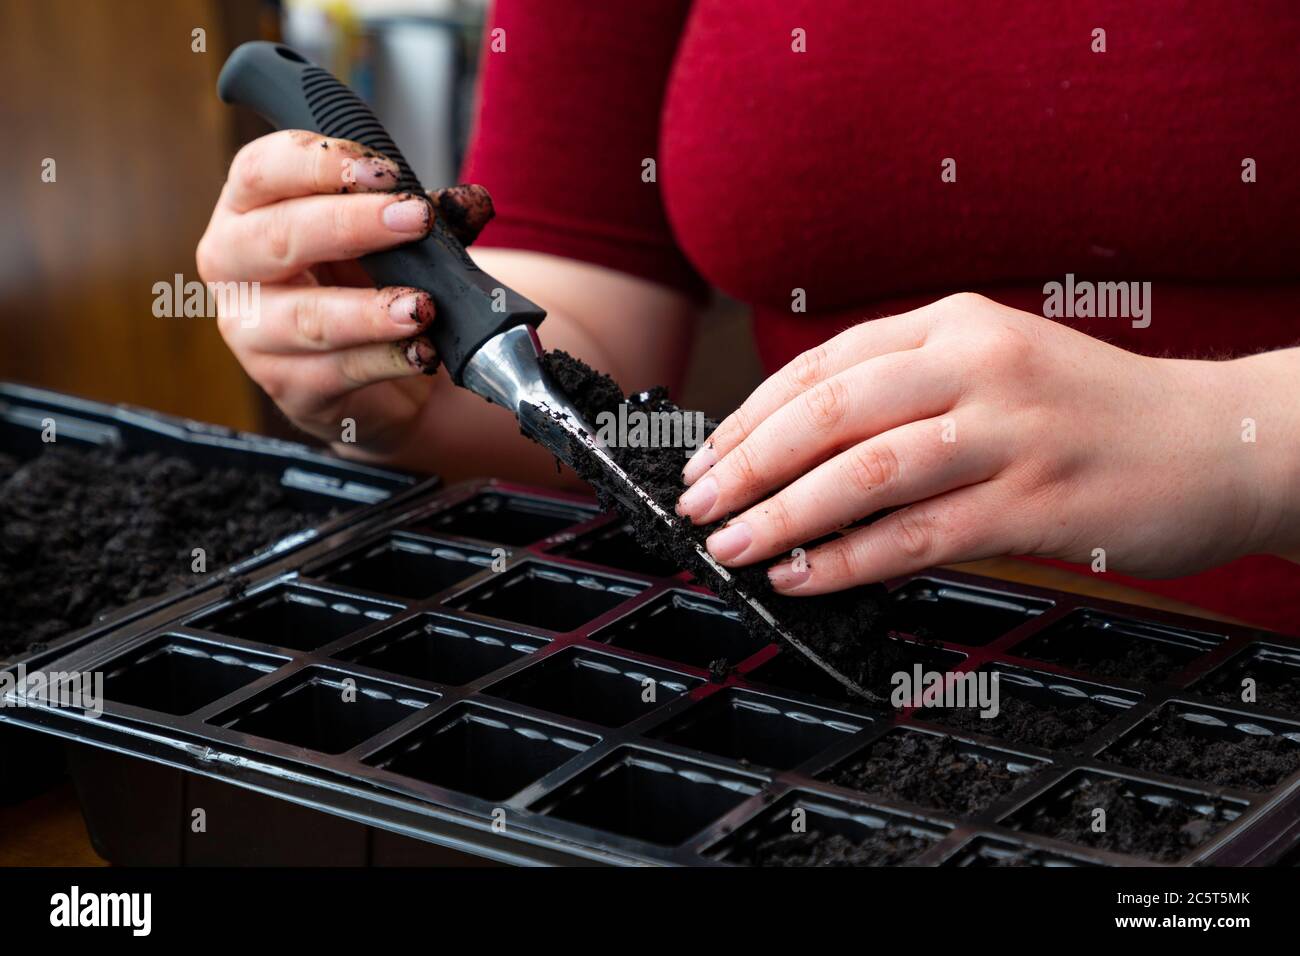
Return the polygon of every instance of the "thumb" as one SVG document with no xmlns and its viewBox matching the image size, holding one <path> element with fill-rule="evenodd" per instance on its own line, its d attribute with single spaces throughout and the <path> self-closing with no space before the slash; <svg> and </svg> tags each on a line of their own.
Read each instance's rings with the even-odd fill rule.
<svg viewBox="0 0 1300 956">
<path fill-rule="evenodd" d="M 428 192 L 429 197 L 443 223 L 463 245 L 469 246 L 493 217 L 494 211 L 492 199 L 485 188 L 476 184 L 462 184 Z"/>
</svg>

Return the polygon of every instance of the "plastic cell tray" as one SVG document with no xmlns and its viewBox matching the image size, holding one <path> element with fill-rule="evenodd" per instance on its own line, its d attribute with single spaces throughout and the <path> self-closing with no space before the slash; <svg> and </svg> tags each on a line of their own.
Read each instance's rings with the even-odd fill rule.
<svg viewBox="0 0 1300 956">
<path fill-rule="evenodd" d="M 1300 842 L 1300 776 L 1289 762 L 1300 749 L 1300 709 L 1294 698 L 1300 639 L 941 570 L 889 582 L 896 642 L 924 670 L 998 673 L 1002 707 L 1075 717 L 1046 737 L 1010 720 L 970 721 L 927 707 L 888 710 L 848 699 L 776 646 L 751 637 L 710 593 L 640 555 L 617 519 L 597 513 L 586 499 L 485 481 L 420 495 L 374 521 L 320 539 L 257 570 L 241 593 L 198 594 L 134 620 L 56 661 L 59 670 L 108 673 L 102 716 L 67 707 L 27 706 L 12 710 L 25 724 L 65 738 L 90 832 L 101 853 L 118 863 L 589 863 L 711 866 L 851 862 L 954 866 L 1068 866 L 1270 864 L 1294 855 Z M 1240 762 L 1227 782 L 1163 749 L 1163 739 L 1188 734 Z M 1079 825 L 1095 804 L 1107 806 L 1115 836 Z M 1247 678 L 1257 689 L 1253 703 L 1238 694 Z M 1138 840 L 1122 832 L 1131 819 L 1142 821 Z M 206 831 L 189 826 L 202 809 Z"/>
<path fill-rule="evenodd" d="M 362 519 L 371 509 L 418 488 L 434 488 L 433 480 L 421 485 L 411 476 L 348 462 L 296 444 L 124 406 L 110 405 L 16 384 L 0 383 L 0 451 L 24 461 L 40 453 L 45 422 L 54 421 L 59 447 L 118 447 L 129 453 L 155 452 L 185 458 L 202 466 L 235 467 L 277 475 L 296 506 L 322 520 L 280 540 L 267 542 L 263 550 L 198 578 L 190 588 L 180 588 L 107 612 L 93 623 L 6 660 L 0 657 L 0 671 L 21 665 L 29 671 L 129 621 L 205 589 L 238 580 L 279 555 L 290 553 L 318 537 Z M 46 739 L 6 726 L 4 709 L 0 707 L 0 801 L 18 800 L 48 785 L 60 770 L 63 754 Z"/>
</svg>

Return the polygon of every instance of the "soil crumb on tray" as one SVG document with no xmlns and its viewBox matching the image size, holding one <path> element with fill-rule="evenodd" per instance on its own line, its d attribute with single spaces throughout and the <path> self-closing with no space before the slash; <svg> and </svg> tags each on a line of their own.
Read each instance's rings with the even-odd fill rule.
<svg viewBox="0 0 1300 956">
<path fill-rule="evenodd" d="M 751 632 L 769 639 L 775 637 L 769 626 L 738 597 L 738 590 L 755 596 L 790 633 L 818 652 L 827 662 L 864 688 L 879 683 L 879 676 L 898 670 L 896 642 L 883 641 L 887 603 L 885 588 L 874 584 L 835 594 L 805 598 L 780 596 L 771 588 L 763 562 L 733 571 L 733 584 L 723 583 L 695 553 L 693 543 L 701 543 L 724 522 L 695 527 L 683 519 L 678 526 L 682 534 L 672 534 L 649 511 L 630 512 L 608 489 L 604 472 L 594 465 L 580 471 L 581 476 L 595 486 L 603 508 L 623 512 L 637 541 L 653 554 L 693 573 L 698 580 L 736 608 Z M 601 412 L 617 413 L 618 406 L 626 401 L 630 411 L 648 413 L 683 412 L 668 397 L 662 386 L 626 397 L 615 381 L 562 351 L 546 354 L 545 366 L 555 382 L 594 427 Z M 617 463 L 671 516 L 684 487 L 680 474 L 687 458 L 682 447 L 618 447 L 610 450 Z"/>
<path fill-rule="evenodd" d="M 1216 739 L 1175 712 L 1165 712 L 1154 717 L 1153 721 L 1121 741 L 1108 752 L 1117 761 L 1127 766 L 1216 785 L 1261 792 L 1270 790 L 1300 767 L 1300 744 L 1279 735 L 1243 735 L 1234 739 Z"/>
<path fill-rule="evenodd" d="M 956 729 L 1049 749 L 1060 749 L 1072 746 L 1086 739 L 1118 716 L 1119 712 L 1088 701 L 1060 707 L 1040 707 L 1004 692 L 1001 696 L 997 717 L 983 718 L 978 707 L 921 710 L 914 715 L 919 719 L 942 724 Z"/>
<path fill-rule="evenodd" d="M 765 867 L 809 867 L 814 866 L 835 867 L 894 866 L 905 862 L 927 849 L 933 841 L 896 828 L 888 827 L 867 833 L 859 842 L 839 834 L 828 834 L 815 830 L 805 833 L 790 833 L 758 840 L 734 852 L 728 860 L 743 865 Z"/>
<path fill-rule="evenodd" d="M 828 779 L 834 784 L 870 794 L 877 794 L 921 805 L 962 813 L 979 812 L 1030 778 L 1032 773 L 1011 771 L 1004 763 L 963 751 L 953 739 L 920 732 L 894 731 L 872 744 L 866 752 L 837 767 Z"/>
<path fill-rule="evenodd" d="M 1181 803 L 1144 800 L 1133 793 L 1125 781 L 1109 778 L 1102 780 L 1088 780 L 1067 799 L 1038 804 L 1024 824 L 1024 828 L 1038 834 L 1108 851 L 1145 857 L 1162 862 L 1174 862 L 1207 840 L 1226 825 L 1227 820 L 1204 815 Z M 1105 811 L 1105 829 L 1099 832 L 1094 829 L 1097 808 Z"/>
<path fill-rule="evenodd" d="M 154 453 L 130 456 L 113 449 L 49 448 L 27 463 L 0 454 L 0 600 L 5 604 L 0 624 L 0 661 L 27 651 L 37 651 L 50 640 L 93 622 L 99 615 L 133 601 L 197 582 L 202 576 L 191 572 L 193 548 L 204 548 L 209 572 L 322 519 L 292 504 L 277 477 L 229 468 L 203 469 L 188 460 Z"/>
</svg>

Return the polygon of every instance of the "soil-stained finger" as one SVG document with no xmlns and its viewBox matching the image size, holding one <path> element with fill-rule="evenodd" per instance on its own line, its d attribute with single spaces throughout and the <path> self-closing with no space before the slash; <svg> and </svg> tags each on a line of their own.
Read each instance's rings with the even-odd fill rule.
<svg viewBox="0 0 1300 956">
<path fill-rule="evenodd" d="M 392 342 L 408 338 L 424 330 L 434 318 L 434 304 L 427 292 L 409 287 L 374 289 L 303 286 L 268 286 L 262 290 L 257 324 L 223 318 L 223 332 L 240 338 L 242 346 L 270 354 L 291 354 L 330 351 L 379 342 Z"/>
<path fill-rule="evenodd" d="M 245 145 L 236 155 L 231 166 L 221 202 L 233 211 L 241 213 L 282 200 L 312 195 L 347 192 L 391 191 L 397 188 L 399 173 L 396 163 L 362 144 L 347 140 L 335 139 L 302 130 L 283 130 L 259 138 Z"/>
<path fill-rule="evenodd" d="M 284 411 L 296 420 L 318 418 L 323 410 L 335 408 L 340 400 L 351 393 L 373 384 L 434 373 L 438 364 L 437 352 L 427 339 L 417 336 L 392 343 L 373 343 L 316 355 L 262 355 L 249 366 L 250 373 Z"/>
<path fill-rule="evenodd" d="M 339 196 L 310 196 L 287 200 L 213 222 L 200 245 L 201 269 L 208 278 L 237 278 L 244 281 L 283 282 L 314 265 L 352 259 L 422 238 L 432 229 L 434 210 L 423 194 L 405 193 L 399 194 Z"/>
</svg>

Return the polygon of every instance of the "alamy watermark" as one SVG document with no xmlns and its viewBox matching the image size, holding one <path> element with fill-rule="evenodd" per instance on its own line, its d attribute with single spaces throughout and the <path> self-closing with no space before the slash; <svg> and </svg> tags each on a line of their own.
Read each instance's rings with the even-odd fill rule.
<svg viewBox="0 0 1300 956">
<path fill-rule="evenodd" d="M 915 664 L 911 671 L 900 671 L 893 674 L 891 679 L 892 691 L 890 701 L 895 708 L 907 707 L 956 709 L 961 708 L 978 709 L 981 718 L 990 719 L 997 717 L 1000 711 L 1000 673 L 983 671 L 959 673 L 927 671 L 919 664 Z"/>
<path fill-rule="evenodd" d="M 102 672 L 56 671 L 36 671 L 28 673 L 24 664 L 19 664 L 16 668 L 0 673 L 0 708 L 41 706 L 77 709 L 95 717 L 103 714 L 103 692 L 104 676 Z"/>
<path fill-rule="evenodd" d="M 1133 328 L 1145 329 L 1151 325 L 1151 282 L 1108 282 L 1076 281 L 1073 273 L 1068 273 L 1064 282 L 1050 281 L 1043 286 L 1044 301 L 1043 314 L 1046 318 L 1129 318 Z"/>
<path fill-rule="evenodd" d="M 703 412 L 678 410 L 650 412 L 630 407 L 625 403 L 619 405 L 617 411 L 601 411 L 594 422 L 598 439 L 607 447 L 632 448 L 682 448 L 689 454 L 702 445 L 708 436 L 707 420 Z"/>
<path fill-rule="evenodd" d="M 203 282 L 196 280 L 185 281 L 184 276 L 177 272 L 171 282 L 160 281 L 151 286 L 154 297 L 152 310 L 155 317 L 162 318 L 198 317 L 215 318 L 222 314 L 238 316 L 241 328 L 256 328 L 260 323 L 260 281 Z"/>
<path fill-rule="evenodd" d="M 152 894 L 147 892 L 122 892 L 118 893 L 83 891 L 75 884 L 66 892 L 52 894 L 50 901 L 50 926 L 57 928 L 125 928 L 131 930 L 134 937 L 149 936 L 151 932 Z"/>
</svg>

